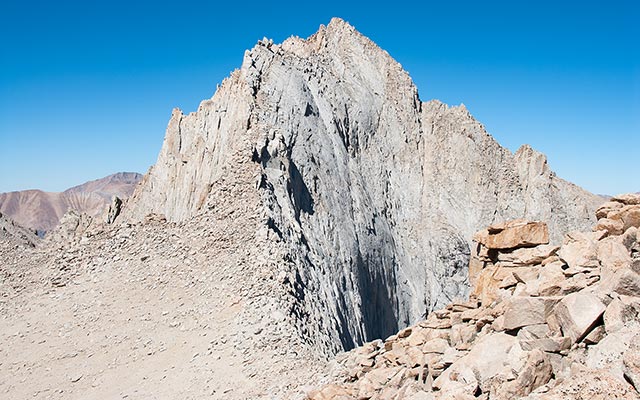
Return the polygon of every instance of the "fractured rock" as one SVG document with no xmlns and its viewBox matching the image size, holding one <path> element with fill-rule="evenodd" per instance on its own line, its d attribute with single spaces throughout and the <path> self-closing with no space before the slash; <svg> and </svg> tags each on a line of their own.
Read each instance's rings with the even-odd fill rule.
<svg viewBox="0 0 640 400">
<path fill-rule="evenodd" d="M 537 388 L 545 384 L 551 379 L 553 372 L 551 362 L 547 354 L 540 350 L 536 349 L 528 352 L 525 364 L 517 373 L 516 379 L 507 382 L 492 391 L 492 398 L 501 399 L 512 399 L 522 397 L 527 395 Z"/>
<path fill-rule="evenodd" d="M 558 256 L 571 268 L 598 268 L 600 265 L 597 255 L 597 241 L 603 237 L 604 231 L 592 232 L 594 233 L 572 232 L 566 235 L 563 246 L 558 252 Z"/>
<path fill-rule="evenodd" d="M 511 330 L 530 325 L 545 324 L 547 318 L 552 311 L 554 307 L 561 299 L 560 297 L 513 297 L 508 301 L 504 316 L 504 324 L 503 326 L 505 330 Z"/>
<path fill-rule="evenodd" d="M 549 243 L 549 232 L 546 224 L 541 222 L 529 221 L 522 219 L 518 219 L 489 226 L 486 230 L 478 232 L 474 236 L 474 240 L 483 245 L 489 249 L 513 249 L 519 247 L 527 247 Z"/>
<path fill-rule="evenodd" d="M 471 375 L 477 378 L 478 386 L 483 387 L 483 391 L 487 391 L 489 382 L 493 375 L 503 367 L 507 365 L 509 352 L 513 346 L 517 346 L 517 338 L 503 333 L 497 333 L 492 335 L 486 336 L 478 341 L 467 355 L 457 360 L 434 381 L 434 387 L 443 390 L 454 381 L 458 381 L 458 377 Z"/>
<path fill-rule="evenodd" d="M 498 252 L 497 261 L 503 266 L 529 266 L 538 264 L 555 254 L 560 247 L 558 246 L 545 244 L 530 248 L 519 248 L 509 252 Z"/>
<path fill-rule="evenodd" d="M 601 218 L 597 223 L 593 230 L 596 231 L 604 230 L 610 235 L 621 235 L 624 231 L 624 222 L 621 220 L 617 220 L 606 218 Z"/>
<path fill-rule="evenodd" d="M 614 298 L 607 307 L 603 315 L 604 325 L 607 333 L 610 334 L 632 324 L 640 324 L 640 302 L 637 298 L 625 296 L 619 296 Z"/>
<path fill-rule="evenodd" d="M 574 343 L 580 341 L 595 326 L 605 310 L 605 306 L 595 295 L 579 292 L 577 293 L 572 293 L 564 297 L 555 307 L 553 312 L 565 336 L 570 337 Z"/>
<path fill-rule="evenodd" d="M 622 194 L 614 196 L 610 199 L 610 203 L 611 202 L 621 203 L 623 205 L 639 205 L 640 203 L 640 194 L 636 193 L 630 193 L 626 194 Z"/>
<path fill-rule="evenodd" d="M 607 218 L 614 220 L 618 220 L 622 222 L 623 226 L 622 231 L 626 231 L 629 227 L 640 227 L 640 205 L 627 205 L 618 210 L 609 213 Z"/>
<path fill-rule="evenodd" d="M 593 369 L 605 369 L 615 377 L 622 381 L 625 381 L 624 375 L 625 369 L 623 358 L 625 354 L 637 351 L 640 338 L 637 327 L 627 327 L 607 335 L 595 345 L 589 348 L 586 360 L 586 366 Z"/>
</svg>

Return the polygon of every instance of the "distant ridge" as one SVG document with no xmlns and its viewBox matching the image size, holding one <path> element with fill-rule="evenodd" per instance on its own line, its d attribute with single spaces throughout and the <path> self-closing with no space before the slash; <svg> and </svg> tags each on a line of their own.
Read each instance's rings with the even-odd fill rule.
<svg viewBox="0 0 640 400">
<path fill-rule="evenodd" d="M 0 212 L 22 226 L 35 230 L 41 235 L 56 227 L 61 217 L 70 209 L 86 213 L 92 216 L 99 215 L 114 195 L 123 198 L 129 197 L 142 177 L 140 173 L 130 172 L 120 172 L 105 177 L 78 185 L 61 192 L 46 192 L 39 190 L 27 190 L 4 193 L 0 193 Z"/>
</svg>

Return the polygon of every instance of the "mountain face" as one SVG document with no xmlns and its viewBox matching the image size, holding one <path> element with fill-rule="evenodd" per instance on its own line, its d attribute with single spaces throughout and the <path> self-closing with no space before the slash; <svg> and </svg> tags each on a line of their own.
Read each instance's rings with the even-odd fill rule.
<svg viewBox="0 0 640 400">
<path fill-rule="evenodd" d="M 0 211 L 24 227 L 36 230 L 41 233 L 47 232 L 56 227 L 64 214 L 70 209 L 93 216 L 100 214 L 111 201 L 112 196 L 123 198 L 129 197 L 142 177 L 139 173 L 121 172 L 73 187 L 62 192 L 45 192 L 38 190 L 30 190 L 5 193 L 0 193 Z"/>
<path fill-rule="evenodd" d="M 422 102 L 407 72 L 386 53 L 344 21 L 336 19 L 306 40 L 293 37 L 278 45 L 265 40 L 246 53 L 241 68 L 224 81 L 212 99 L 203 101 L 195 113 L 173 112 L 157 163 L 143 179 L 123 213 L 126 220 L 140 221 L 149 213 L 161 214 L 171 221 L 180 221 L 243 199 L 229 195 L 237 185 L 250 185 L 260 201 L 246 203 L 246 209 L 259 210 L 270 245 L 281 250 L 281 263 L 288 267 L 284 281 L 297 299 L 297 314 L 308 339 L 328 354 L 392 333 L 426 315 L 426 313 L 468 293 L 467 269 L 473 232 L 492 223 L 515 218 L 547 221 L 554 243 L 569 229 L 586 229 L 594 223 L 593 212 L 601 199 L 558 177 L 549 169 L 545 156 L 525 145 L 514 154 L 499 145 L 464 106 L 450 107 L 436 100 Z"/>
</svg>

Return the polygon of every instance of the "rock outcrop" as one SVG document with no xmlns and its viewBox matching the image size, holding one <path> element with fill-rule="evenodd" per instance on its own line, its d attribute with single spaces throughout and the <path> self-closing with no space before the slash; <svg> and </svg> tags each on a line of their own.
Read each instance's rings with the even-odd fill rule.
<svg viewBox="0 0 640 400">
<path fill-rule="evenodd" d="M 76 186 L 61 192 L 46 192 L 39 190 L 29 190 L 5 193 L 0 193 L 0 211 L 24 227 L 38 231 L 42 235 L 56 228 L 64 214 L 69 210 L 73 210 L 79 213 L 85 213 L 93 217 L 100 216 L 111 201 L 113 195 L 123 199 L 129 197 L 137 184 L 141 180 L 142 174 L 122 172 Z"/>
<path fill-rule="evenodd" d="M 11 248 L 22 246 L 35 247 L 40 240 L 34 231 L 28 229 L 21 226 L 5 216 L 0 212 L 0 241 L 2 241 L 3 247 Z M 3 248 L 3 254 L 5 249 Z"/>
<path fill-rule="evenodd" d="M 583 399 L 585 395 L 597 399 L 640 399 L 640 267 L 640 221 L 632 221 L 621 235 L 596 225 L 594 233 L 569 233 L 560 248 L 540 244 L 530 248 L 531 240 L 512 242 L 511 237 L 523 237 L 522 226 L 543 228 L 541 222 L 514 221 L 480 232 L 476 237 L 482 240 L 473 252 L 472 262 L 482 263 L 469 301 L 452 303 L 430 314 L 427 319 L 383 340 L 377 340 L 338 356 L 332 368 L 333 382 L 310 392 L 308 397 L 313 400 L 380 399 Z M 631 215 L 640 210 L 639 195 L 615 198 L 604 206 L 616 210 L 626 209 L 623 215 Z M 583 258 L 571 266 L 562 254 L 577 241 L 586 249 L 597 248 L 593 259 Z M 504 240 L 510 244 L 509 248 L 500 248 L 492 253 L 483 243 L 496 243 Z M 547 255 L 544 259 L 529 257 L 534 253 Z M 609 219 L 599 208 L 598 216 Z"/>
<path fill-rule="evenodd" d="M 598 197 L 554 176 L 543 155 L 524 145 L 515 155 L 500 146 L 463 106 L 450 107 L 437 101 L 422 102 L 408 74 L 388 54 L 341 19 L 336 19 L 306 40 L 293 37 L 278 45 L 266 39 L 245 53 L 242 67 L 225 80 L 212 98 L 201 103 L 197 112 L 186 115 L 174 109 L 159 158 L 122 212 L 122 221 L 141 221 L 148 213 L 163 215 L 170 221 L 182 221 L 236 199 L 223 192 L 230 185 L 240 185 L 245 175 L 253 177 L 251 189 L 260 195 L 261 225 L 268 228 L 271 245 L 285 249 L 286 278 L 298 298 L 301 323 L 310 339 L 327 354 L 387 335 L 468 292 L 467 267 L 472 235 L 482 227 L 500 220 L 523 218 L 547 221 L 554 243 L 560 240 L 559 232 L 591 226 Z"/>
</svg>

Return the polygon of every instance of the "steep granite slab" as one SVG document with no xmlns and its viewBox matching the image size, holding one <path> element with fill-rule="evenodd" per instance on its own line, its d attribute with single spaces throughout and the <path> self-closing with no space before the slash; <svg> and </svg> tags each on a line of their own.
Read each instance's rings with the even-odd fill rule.
<svg viewBox="0 0 640 400">
<path fill-rule="evenodd" d="M 323 351 L 331 353 L 371 339 L 383 337 L 415 321 L 434 309 L 468 293 L 468 263 L 472 234 L 484 226 L 509 219 L 522 218 L 547 221 L 554 236 L 571 229 L 584 229 L 592 224 L 598 197 L 556 177 L 549 169 L 545 156 L 524 145 L 515 155 L 498 144 L 463 106 L 450 107 L 437 101 L 422 102 L 408 74 L 388 54 L 341 19 L 336 19 L 306 40 L 294 37 L 279 45 L 265 39 L 245 54 L 242 67 L 225 80 L 211 100 L 202 102 L 197 112 L 186 115 L 174 110 L 158 160 L 122 212 L 124 220 L 141 220 L 149 213 L 164 214 L 169 221 L 181 221 L 227 202 L 241 200 L 220 195 L 221 182 L 233 182 L 237 174 L 253 174 L 264 211 L 263 223 L 271 232 L 272 243 L 283 244 L 289 254 L 281 261 L 289 266 L 287 281 L 293 285 L 306 335 Z M 250 166 L 234 161 L 234 156 L 255 161 Z"/>
</svg>

